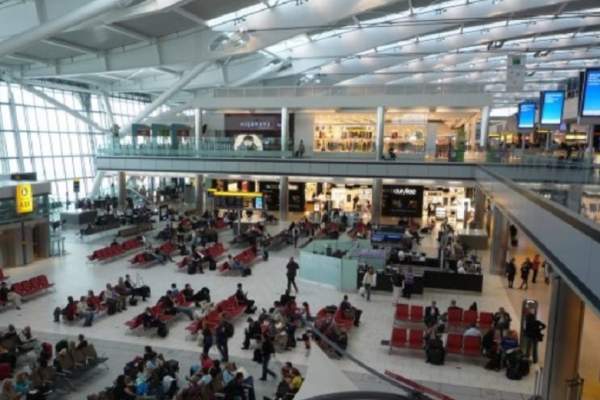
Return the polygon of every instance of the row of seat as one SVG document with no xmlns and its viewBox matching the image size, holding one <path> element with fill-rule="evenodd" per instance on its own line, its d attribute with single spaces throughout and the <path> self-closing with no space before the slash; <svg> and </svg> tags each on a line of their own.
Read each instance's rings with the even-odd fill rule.
<svg viewBox="0 0 600 400">
<path fill-rule="evenodd" d="M 258 255 L 254 247 L 249 247 L 244 250 L 232 258 L 237 261 L 243 265 L 247 266 L 253 263 L 257 259 Z M 227 261 L 219 266 L 219 271 L 223 273 L 223 272 L 227 272 L 231 270 L 231 267 Z"/>
<path fill-rule="evenodd" d="M 143 252 L 137 254 L 130 260 L 130 264 L 144 267 L 152 265 L 157 259 L 153 252 Z M 170 255 L 178 249 L 171 241 L 167 241 L 158 248 L 161 254 L 166 255 Z"/>
<path fill-rule="evenodd" d="M 321 326 L 328 325 L 328 320 L 337 326 L 339 330 L 346 332 L 350 331 L 354 325 L 354 318 L 345 314 L 338 306 L 334 313 L 327 306 L 318 311 L 315 318 L 317 326 Z"/>
<path fill-rule="evenodd" d="M 16 293 L 23 297 L 29 297 L 37 294 L 54 286 L 54 284 L 49 282 L 46 275 L 40 275 L 34 277 L 27 280 L 17 282 L 12 285 L 12 290 Z"/>
<path fill-rule="evenodd" d="M 214 243 L 214 244 L 204 249 L 201 253 L 207 256 L 209 256 L 215 260 L 221 257 L 226 251 L 222 243 Z M 186 256 L 177 263 L 177 267 L 180 269 L 184 268 L 188 266 L 192 260 L 191 256 Z"/>
<path fill-rule="evenodd" d="M 233 320 L 242 315 L 245 311 L 247 306 L 238 302 L 234 295 L 218 303 L 214 309 L 212 310 L 203 318 L 192 322 L 186 329 L 191 335 L 195 335 L 202 330 L 204 323 L 206 323 L 211 331 L 215 330 L 217 326 L 221 321 L 223 314 L 226 314 L 229 320 Z"/>
<path fill-rule="evenodd" d="M 464 336 L 460 334 L 451 333 L 447 335 L 446 350 L 448 353 L 468 355 L 469 356 L 481 356 L 481 336 Z M 390 343 L 390 354 L 394 348 L 404 348 L 421 349 L 425 346 L 424 339 L 424 331 L 421 329 L 393 328 Z"/>
<path fill-rule="evenodd" d="M 161 322 L 166 323 L 173 321 L 177 315 L 169 314 L 165 313 L 165 310 L 159 299 L 158 303 L 150 308 L 153 315 L 161 321 Z M 134 330 L 143 325 L 144 312 L 131 319 L 124 324 L 129 327 L 130 330 Z M 181 307 L 191 307 L 192 302 L 187 301 L 182 293 L 179 293 L 174 300 L 174 305 Z"/>
<path fill-rule="evenodd" d="M 489 329 L 493 324 L 493 314 L 489 312 L 479 312 L 471 310 L 467 310 L 463 311 L 462 309 L 454 308 L 447 310 L 447 324 L 450 326 L 467 326 L 475 324 L 476 325 L 483 329 Z M 423 322 L 425 316 L 424 307 L 420 305 L 396 304 L 395 319 L 397 321 Z"/>
<path fill-rule="evenodd" d="M 135 239 L 127 240 L 122 243 L 109 246 L 95 251 L 91 255 L 87 256 L 90 261 L 105 261 L 115 257 L 123 255 L 125 253 L 143 246 L 143 242 L 137 238 Z"/>
</svg>

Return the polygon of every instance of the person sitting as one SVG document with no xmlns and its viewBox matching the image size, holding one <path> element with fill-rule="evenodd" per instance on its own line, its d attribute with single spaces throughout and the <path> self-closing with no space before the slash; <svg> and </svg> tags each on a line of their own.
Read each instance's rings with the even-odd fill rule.
<svg viewBox="0 0 600 400">
<path fill-rule="evenodd" d="M 165 295 L 160 298 L 158 302 L 160 306 L 163 313 L 169 315 L 173 315 L 177 314 L 177 310 L 174 303 L 172 296 L 172 294 L 170 290 L 168 290 Z"/>
<path fill-rule="evenodd" d="M 193 301 L 194 294 L 194 290 L 192 289 L 190 284 L 188 283 L 189 284 L 185 284 L 183 289 L 181 291 L 186 301 L 189 302 Z"/>
<path fill-rule="evenodd" d="M 113 288 L 115 292 L 118 296 L 119 308 L 123 311 L 125 311 L 127 306 L 127 297 L 130 293 L 130 291 L 125 284 L 123 278 L 119 276 L 118 282 Z"/>
<path fill-rule="evenodd" d="M 349 301 L 347 295 L 344 295 L 343 299 L 339 306 L 340 310 L 346 318 L 353 319 L 354 325 L 358 327 L 360 323 L 360 318 L 362 311 L 352 306 Z"/>
<path fill-rule="evenodd" d="M 505 332 L 510 329 L 511 318 L 510 316 L 503 307 L 500 307 L 498 311 L 494 314 L 493 318 L 494 328 L 499 331 L 501 336 L 504 336 Z"/>
<path fill-rule="evenodd" d="M 66 306 L 62 311 L 63 318 L 67 320 L 68 321 L 74 321 L 77 315 L 77 304 L 74 300 L 72 296 L 68 296 L 68 302 Z"/>
<path fill-rule="evenodd" d="M 84 326 L 88 327 L 92 325 L 94 314 L 94 309 L 90 310 L 87 297 L 85 296 L 81 296 L 80 300 L 77 304 L 77 316 L 84 319 Z"/>
<path fill-rule="evenodd" d="M 120 297 L 109 283 L 107 283 L 106 288 L 104 292 L 104 300 L 106 303 L 108 310 L 108 314 L 111 315 L 117 312 L 121 311 L 122 302 L 120 301 Z"/>
<path fill-rule="evenodd" d="M 133 282 L 129 274 L 126 274 L 124 284 L 125 286 L 129 291 L 133 299 L 136 295 L 141 297 L 144 302 L 148 296 L 149 298 L 149 287 L 145 286 L 139 287 Z"/>
<path fill-rule="evenodd" d="M 463 335 L 464 337 L 471 336 L 476 337 L 480 337 L 482 336 L 481 332 L 477 327 L 475 323 L 471 324 L 469 328 L 466 330 L 465 331 Z"/>
<path fill-rule="evenodd" d="M 142 324 L 144 328 L 144 329 L 148 329 L 157 327 L 161 325 L 161 321 L 154 315 L 151 308 L 147 307 L 143 314 L 142 315 Z"/>
<path fill-rule="evenodd" d="M 237 287 L 237 289 L 234 295 L 236 300 L 239 304 L 247 306 L 245 312 L 249 314 L 255 312 L 256 308 L 254 305 L 255 301 L 248 298 L 246 293 L 243 290 L 242 284 L 238 282 Z"/>
<path fill-rule="evenodd" d="M 0 303 L 14 303 L 16 310 L 20 310 L 22 299 L 20 295 L 7 286 L 6 282 L 2 281 L 0 284 Z"/>
</svg>

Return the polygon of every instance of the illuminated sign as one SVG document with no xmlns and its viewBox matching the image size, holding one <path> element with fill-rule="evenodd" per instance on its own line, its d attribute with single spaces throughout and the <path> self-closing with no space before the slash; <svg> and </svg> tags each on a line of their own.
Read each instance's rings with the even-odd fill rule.
<svg viewBox="0 0 600 400">
<path fill-rule="evenodd" d="M 586 70 L 580 103 L 581 107 L 581 117 L 600 117 L 600 69 L 589 69 Z"/>
<path fill-rule="evenodd" d="M 16 190 L 16 210 L 17 214 L 24 214 L 33 212 L 33 202 L 32 187 L 30 183 L 23 183 L 17 185 Z"/>
<path fill-rule="evenodd" d="M 532 102 L 527 102 L 519 104 L 518 123 L 518 129 L 533 129 L 535 125 L 536 108 L 536 104 Z"/>
<path fill-rule="evenodd" d="M 541 125 L 553 125 L 560 126 L 562 121 L 564 104 L 565 100 L 565 95 L 564 91 L 544 91 L 541 95 L 541 102 L 540 121 Z"/>
</svg>

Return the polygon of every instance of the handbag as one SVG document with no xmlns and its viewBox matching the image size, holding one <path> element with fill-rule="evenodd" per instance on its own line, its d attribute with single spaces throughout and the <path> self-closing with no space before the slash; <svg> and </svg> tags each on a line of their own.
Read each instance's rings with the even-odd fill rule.
<svg viewBox="0 0 600 400">
<path fill-rule="evenodd" d="M 364 286 L 361 286 L 358 291 L 358 293 L 359 295 L 364 297 L 366 290 Z"/>
</svg>

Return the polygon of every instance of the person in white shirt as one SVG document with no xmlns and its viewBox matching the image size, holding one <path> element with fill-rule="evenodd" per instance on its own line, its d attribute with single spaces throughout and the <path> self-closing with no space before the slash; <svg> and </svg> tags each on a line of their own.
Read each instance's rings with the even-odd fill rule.
<svg viewBox="0 0 600 400">
<path fill-rule="evenodd" d="M 373 267 L 368 267 L 367 271 L 363 277 L 362 283 L 365 290 L 366 298 L 367 301 L 370 301 L 371 291 L 372 288 L 376 286 L 377 275 L 376 274 Z"/>
<path fill-rule="evenodd" d="M 463 336 L 474 336 L 481 337 L 481 331 L 476 327 L 477 326 L 473 324 L 464 332 Z"/>
<path fill-rule="evenodd" d="M 464 261 L 462 258 L 457 261 L 457 273 L 462 274 L 466 274 L 466 270 L 464 266 Z"/>
<path fill-rule="evenodd" d="M 397 256 L 399 261 L 399 262 L 403 262 L 405 259 L 405 254 L 403 250 L 402 249 L 398 250 Z"/>
</svg>

